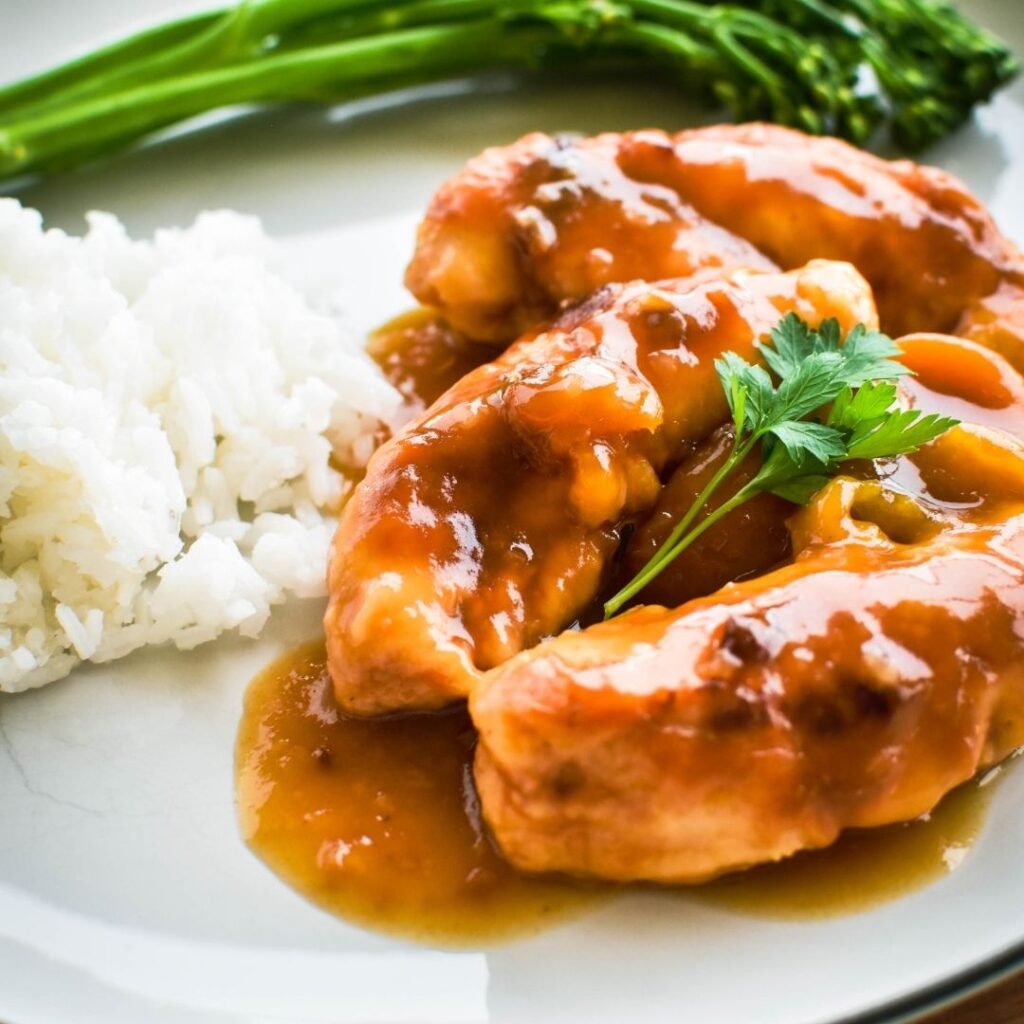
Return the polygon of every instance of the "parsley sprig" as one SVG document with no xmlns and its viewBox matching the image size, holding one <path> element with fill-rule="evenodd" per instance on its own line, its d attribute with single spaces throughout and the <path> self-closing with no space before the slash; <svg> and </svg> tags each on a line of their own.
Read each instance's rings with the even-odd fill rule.
<svg viewBox="0 0 1024 1024">
<path fill-rule="evenodd" d="M 894 359 L 901 351 L 890 337 L 858 324 L 842 342 L 839 322 L 829 318 L 816 330 L 791 312 L 770 333 L 770 342 L 757 345 L 767 368 L 752 364 L 734 352 L 726 352 L 715 364 L 732 415 L 734 441 L 729 455 L 642 570 L 604 605 L 604 618 L 610 618 L 663 571 L 681 553 L 716 523 L 760 493 L 768 492 L 798 504 L 806 504 L 847 461 L 892 457 L 912 452 L 958 423 L 954 418 L 897 408 L 897 379 L 911 372 Z M 763 460 L 757 475 L 697 524 L 697 518 L 726 479 L 739 467 L 759 443 Z"/>
</svg>

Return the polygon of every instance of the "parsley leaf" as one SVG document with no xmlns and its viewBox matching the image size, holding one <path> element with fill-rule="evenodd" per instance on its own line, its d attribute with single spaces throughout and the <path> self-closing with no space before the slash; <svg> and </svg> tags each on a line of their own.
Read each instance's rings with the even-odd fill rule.
<svg viewBox="0 0 1024 1024">
<path fill-rule="evenodd" d="M 845 382 L 852 387 L 858 387 L 872 381 L 883 380 L 890 381 L 909 374 L 910 370 L 893 358 L 900 355 L 900 349 L 892 339 L 879 331 L 866 329 L 863 324 L 858 324 L 848 335 L 842 349 L 845 366 L 844 374 Z"/>
<path fill-rule="evenodd" d="M 850 459 L 877 459 L 895 456 L 912 452 L 958 423 L 955 419 L 935 414 L 922 415 L 916 410 L 893 411 L 886 419 L 880 421 L 871 429 L 851 438 L 845 458 Z"/>
<path fill-rule="evenodd" d="M 724 353 L 714 364 L 731 413 L 735 433 L 732 451 L 645 567 L 605 605 L 605 619 L 612 616 L 708 528 L 759 493 L 769 492 L 799 504 L 808 502 L 847 461 L 880 459 L 911 453 L 957 424 L 953 418 L 898 408 L 896 379 L 911 372 L 895 359 L 901 351 L 890 337 L 859 324 L 843 340 L 837 320 L 827 319 L 815 330 L 794 313 L 787 314 L 757 348 L 772 374 L 731 351 Z M 754 478 L 697 524 L 698 516 L 722 483 L 760 443 L 763 464 Z"/>
<path fill-rule="evenodd" d="M 890 381 L 873 381 L 864 384 L 855 391 L 849 386 L 844 387 L 835 400 L 829 414 L 827 422 L 831 425 L 854 431 L 884 419 L 897 399 L 897 386 Z"/>
<path fill-rule="evenodd" d="M 770 488 L 770 493 L 798 505 L 807 504 L 832 478 L 828 475 L 823 473 L 800 476 L 781 481 Z"/>
<path fill-rule="evenodd" d="M 773 372 L 781 379 L 785 380 L 796 372 L 800 366 L 815 350 L 809 326 L 794 313 L 788 313 L 770 333 L 771 345 L 759 343 L 758 347 L 765 361 Z"/>
<path fill-rule="evenodd" d="M 778 422 L 799 420 L 834 399 L 844 387 L 842 356 L 838 353 L 815 353 L 803 361 L 790 376 L 784 379 L 774 394 L 774 400 L 770 407 L 770 418 Z"/>
<path fill-rule="evenodd" d="M 751 364 L 734 352 L 727 352 L 715 362 L 715 368 L 726 395 L 737 433 L 745 429 L 755 429 L 755 425 L 763 421 L 774 400 L 774 387 L 770 376 L 762 367 Z"/>
<path fill-rule="evenodd" d="M 771 427 L 769 432 L 784 448 L 795 465 L 799 467 L 807 465 L 812 459 L 827 466 L 832 460 L 844 457 L 846 446 L 843 434 L 833 427 L 810 421 L 785 421 Z"/>
</svg>

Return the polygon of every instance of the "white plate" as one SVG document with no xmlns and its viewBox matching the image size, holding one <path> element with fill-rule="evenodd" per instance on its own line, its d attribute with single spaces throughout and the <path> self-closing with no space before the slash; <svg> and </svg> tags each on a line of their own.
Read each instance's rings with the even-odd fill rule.
<svg viewBox="0 0 1024 1024">
<path fill-rule="evenodd" d="M 186 656 L 161 652 L 86 671 L 44 690 L 0 701 L 0 1019 L 9 1024 L 228 1024 L 241 1021 L 410 1022 L 686 1021 L 690 1024 L 813 1024 L 898 1020 L 986 981 L 1024 960 L 1024 766 L 1000 786 L 983 834 L 962 868 L 933 886 L 858 916 L 804 923 L 754 919 L 678 897 L 638 894 L 612 903 L 572 924 L 483 952 L 442 953 L 360 931 L 311 907 L 268 872 L 244 847 L 235 828 L 230 758 L 245 683 L 274 653 L 316 631 L 320 607 L 300 604 L 276 616 L 264 641 L 252 646 L 228 640 Z M 323 278 L 342 282 L 358 327 L 370 326 L 409 303 L 399 284 L 415 218 L 437 183 L 485 144 L 505 142 L 532 128 L 593 130 L 686 124 L 693 116 L 676 93 L 640 84 L 518 88 L 499 81 L 475 90 L 447 89 L 412 105 L 367 104 L 326 117 L 316 113 L 275 113 L 163 145 L 20 193 L 54 224 L 78 231 L 87 208 L 112 209 L 136 232 L 189 221 L 202 208 L 225 206 L 256 212 Z M 31 4 L 0 3 L 0 68 L 4 77 L 30 71 L 132 26 L 198 6 L 181 0 L 36 0 Z M 1024 87 L 1020 83 L 929 157 L 965 177 L 1011 235 L 1024 242 Z M 1024 49 L 1024 21 L 1016 3 L 989 0 L 965 5 Z"/>
</svg>

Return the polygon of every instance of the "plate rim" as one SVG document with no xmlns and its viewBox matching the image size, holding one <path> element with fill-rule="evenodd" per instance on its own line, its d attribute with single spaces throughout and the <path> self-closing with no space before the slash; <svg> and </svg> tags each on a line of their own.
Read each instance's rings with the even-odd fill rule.
<svg viewBox="0 0 1024 1024">
<path fill-rule="evenodd" d="M 1017 976 L 1024 976 L 1024 940 L 1012 944 L 1000 952 L 960 971 L 878 1005 L 822 1024 L 911 1024 L 937 1012 L 954 1007 L 977 995 L 993 989 Z"/>
<path fill-rule="evenodd" d="M 989 991 L 1013 978 L 1024 975 L 1024 937 L 994 952 L 953 972 L 916 986 L 911 985 L 900 994 L 893 994 L 863 1008 L 839 1017 L 829 1017 L 818 1020 L 814 1024 L 910 1024 L 930 1015 L 958 1005 L 981 993 Z M 12 1018 L 0 1008 L 0 1024 L 36 1024 L 35 1010 L 30 1018 Z M 225 1020 L 226 1024 L 234 1018 L 238 1011 L 230 1011 Z M 190 1015 L 200 1008 L 182 1007 Z M 147 5 L 141 4 L 138 10 L 147 11 Z M 1013 239 L 1024 246 L 1024 238 Z"/>
</svg>

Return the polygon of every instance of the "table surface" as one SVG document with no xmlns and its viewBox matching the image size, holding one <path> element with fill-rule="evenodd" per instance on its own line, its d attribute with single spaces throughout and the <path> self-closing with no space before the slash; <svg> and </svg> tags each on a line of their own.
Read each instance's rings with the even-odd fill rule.
<svg viewBox="0 0 1024 1024">
<path fill-rule="evenodd" d="M 956 1006 L 926 1018 L 921 1024 L 1021 1024 L 1024 1020 L 1024 973 L 1018 975 Z"/>
</svg>

